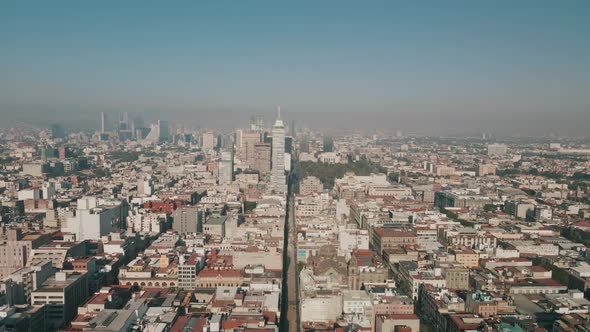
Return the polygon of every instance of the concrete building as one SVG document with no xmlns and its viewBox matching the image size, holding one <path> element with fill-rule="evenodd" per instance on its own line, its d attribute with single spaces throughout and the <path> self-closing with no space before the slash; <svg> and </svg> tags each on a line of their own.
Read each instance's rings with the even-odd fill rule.
<svg viewBox="0 0 590 332">
<path fill-rule="evenodd" d="M 483 163 L 478 165 L 478 176 L 493 175 L 495 175 L 496 171 L 496 166 L 493 164 L 489 164 Z"/>
<path fill-rule="evenodd" d="M 384 250 L 389 249 L 396 248 L 400 246 L 413 245 L 417 243 L 416 233 L 393 228 L 381 227 L 375 227 L 372 231 L 372 238 L 371 238 L 373 247 L 380 256 Z"/>
<path fill-rule="evenodd" d="M 29 304 L 31 301 L 31 293 L 36 290 L 44 282 L 55 273 L 51 261 L 43 261 L 41 262 L 35 262 L 14 272 L 3 279 L 0 283 L 0 292 L 6 294 L 7 303 L 12 306 L 21 304 Z"/>
<path fill-rule="evenodd" d="M 50 241 L 50 236 L 45 234 L 38 234 L 34 233 L 30 234 L 23 234 L 20 229 L 7 229 L 7 241 L 0 246 L 0 277 L 5 277 L 22 268 L 30 261 L 31 251 Z"/>
<path fill-rule="evenodd" d="M 368 310 L 372 310 L 373 305 L 368 293 L 364 290 L 345 290 L 342 294 L 342 299 L 343 303 L 342 306 L 344 314 L 364 314 Z"/>
<path fill-rule="evenodd" d="M 115 230 L 123 227 L 128 213 L 126 201 L 118 202 L 107 205 L 100 205 L 96 197 L 86 197 L 78 199 L 77 208 L 73 217 L 67 218 L 67 225 L 62 227 L 62 231 L 66 233 L 73 233 L 76 237 L 76 241 L 93 240 L 99 240 L 102 236 L 106 235 Z"/>
<path fill-rule="evenodd" d="M 179 261 L 177 278 L 178 276 L 178 286 L 187 290 L 193 290 L 196 286 L 196 277 L 202 266 L 200 258 L 196 253 L 192 253 L 189 257 L 185 259 L 182 255 Z"/>
<path fill-rule="evenodd" d="M 257 157 L 257 151 L 256 146 L 261 143 L 261 137 L 260 133 L 256 132 L 247 132 L 241 134 L 241 144 L 242 145 L 238 146 L 239 156 L 242 163 L 248 165 L 248 167 L 255 168 Z"/>
<path fill-rule="evenodd" d="M 227 215 L 225 216 L 210 216 L 207 220 L 203 227 L 203 232 L 212 236 L 222 239 L 225 237 L 225 228 L 228 217 Z"/>
<path fill-rule="evenodd" d="M 304 296 L 301 301 L 300 315 L 302 323 L 334 323 L 341 314 L 342 312 L 342 294 L 318 294 L 312 297 Z"/>
<path fill-rule="evenodd" d="M 534 214 L 535 204 L 532 202 L 524 200 L 526 201 L 505 201 L 504 208 L 505 212 L 509 214 L 518 218 L 525 219 L 530 215 L 532 216 Z"/>
<path fill-rule="evenodd" d="M 208 152 L 214 149 L 216 145 L 216 138 L 214 134 L 209 132 L 207 133 L 203 133 L 201 142 L 202 150 L 207 153 Z"/>
<path fill-rule="evenodd" d="M 506 155 L 508 150 L 507 146 L 504 144 L 489 144 L 487 147 L 487 152 L 488 156 L 501 156 L 499 157 Z"/>
<path fill-rule="evenodd" d="M 221 185 L 230 185 L 233 181 L 233 158 L 231 152 L 225 151 L 221 153 L 221 157 L 218 163 L 217 171 L 218 183 Z"/>
<path fill-rule="evenodd" d="M 447 288 L 451 290 L 470 290 L 469 279 L 469 269 L 464 267 L 460 265 L 455 266 L 453 265 L 442 267 L 442 275 L 445 279 Z"/>
<path fill-rule="evenodd" d="M 153 194 L 154 190 L 153 184 L 150 178 L 142 178 L 138 181 L 137 185 L 137 189 L 138 195 L 143 196 L 150 196 Z"/>
<path fill-rule="evenodd" d="M 191 233 L 197 233 L 199 230 L 198 224 L 199 216 L 199 212 L 200 212 L 198 207 L 180 207 L 175 210 L 172 214 L 173 223 L 172 227 L 174 231 L 180 234 Z"/>
<path fill-rule="evenodd" d="M 356 249 L 352 251 L 352 256 L 348 265 L 348 279 L 349 287 L 354 290 L 358 290 L 364 285 L 374 283 L 382 283 L 389 279 L 389 269 L 383 264 L 379 258 L 375 256 L 371 250 Z"/>
<path fill-rule="evenodd" d="M 314 193 L 318 193 L 323 191 L 323 185 L 321 181 L 317 177 L 313 176 L 307 176 L 300 181 L 299 187 L 299 191 L 301 195 L 308 195 Z"/>
<path fill-rule="evenodd" d="M 260 143 L 255 145 L 255 158 L 254 165 L 249 165 L 253 168 L 257 170 L 262 174 L 270 173 L 271 169 L 271 145 L 267 143 Z"/>
<path fill-rule="evenodd" d="M 49 278 L 36 290 L 31 293 L 31 304 L 36 307 L 41 306 L 45 306 L 46 314 L 46 324 L 50 329 L 54 329 L 64 327 L 66 323 L 73 319 L 76 315 L 78 306 L 82 304 L 88 297 L 88 278 L 87 273 L 75 273 L 57 272 L 54 277 Z"/>
<path fill-rule="evenodd" d="M 26 175 L 30 175 L 36 177 L 42 177 L 44 172 L 45 174 L 48 170 L 48 164 L 40 163 L 24 163 L 22 169 L 22 173 Z"/>
</svg>

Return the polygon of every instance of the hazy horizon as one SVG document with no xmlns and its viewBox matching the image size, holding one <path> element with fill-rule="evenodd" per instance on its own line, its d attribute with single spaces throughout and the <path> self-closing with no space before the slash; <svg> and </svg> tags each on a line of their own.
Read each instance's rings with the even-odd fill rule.
<svg viewBox="0 0 590 332">
<path fill-rule="evenodd" d="M 311 128 L 403 130 L 408 133 L 431 134 L 470 134 L 484 131 L 504 135 L 586 135 L 590 114 L 590 46 L 588 42 L 590 3 L 586 1 L 500 1 L 489 3 L 462 1 L 429 4 L 383 1 L 361 3 L 341 1 L 282 3 L 269 2 L 237 3 L 218 2 L 210 3 L 188 2 L 176 4 L 110 1 L 94 2 L 63 1 L 59 3 L 40 2 L 33 6 L 21 3 L 0 4 L 0 73 L 0 127 L 19 122 L 42 126 L 58 122 L 66 127 L 98 128 L 99 112 L 141 114 L 147 122 L 161 118 L 203 127 L 232 128 L 245 125 L 252 113 L 264 113 L 269 123 L 277 105 L 282 105 L 286 119 Z"/>
</svg>

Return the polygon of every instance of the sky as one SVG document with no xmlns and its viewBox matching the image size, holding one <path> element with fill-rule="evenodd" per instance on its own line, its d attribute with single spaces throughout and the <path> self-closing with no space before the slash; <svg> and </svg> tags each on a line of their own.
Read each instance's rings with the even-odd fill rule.
<svg viewBox="0 0 590 332">
<path fill-rule="evenodd" d="M 0 1 L 0 118 L 0 122 L 23 121 L 41 124 L 52 122 L 98 124 L 98 112 L 129 112 L 150 119 L 164 118 L 204 126 L 237 126 L 236 120 L 245 121 L 254 111 L 270 115 L 277 105 L 281 105 L 284 115 L 304 124 L 323 126 L 395 128 L 436 133 L 466 130 L 486 130 L 520 133 L 556 131 L 560 133 L 585 133 L 590 119 L 590 0 L 557 1 L 345 1 L 130 1 Z"/>
</svg>

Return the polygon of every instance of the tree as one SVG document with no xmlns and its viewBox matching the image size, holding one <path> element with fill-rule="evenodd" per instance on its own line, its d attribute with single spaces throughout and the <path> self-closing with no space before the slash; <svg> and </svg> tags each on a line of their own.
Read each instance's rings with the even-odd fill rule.
<svg viewBox="0 0 590 332">
<path fill-rule="evenodd" d="M 496 205 L 492 204 L 485 204 L 483 208 L 485 212 L 491 212 L 496 211 L 497 207 Z"/>
<path fill-rule="evenodd" d="M 258 203 L 250 201 L 245 201 L 244 204 L 244 210 L 247 211 L 251 211 L 255 209 Z"/>
</svg>

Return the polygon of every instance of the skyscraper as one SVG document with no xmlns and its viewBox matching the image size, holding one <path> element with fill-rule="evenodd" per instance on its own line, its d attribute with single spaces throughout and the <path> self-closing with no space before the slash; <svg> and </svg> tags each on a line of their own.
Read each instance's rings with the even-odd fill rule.
<svg viewBox="0 0 590 332">
<path fill-rule="evenodd" d="M 214 149 L 215 147 L 215 143 L 216 139 L 214 134 L 209 132 L 205 133 L 203 133 L 201 142 L 202 148 L 204 152 L 208 152 Z"/>
<path fill-rule="evenodd" d="M 254 165 L 252 167 L 257 170 L 262 174 L 268 174 L 271 170 L 271 145 L 267 143 L 260 143 L 255 145 L 255 151 L 256 156 Z"/>
<path fill-rule="evenodd" d="M 249 132 L 247 133 L 242 133 L 242 137 L 241 148 L 239 151 L 240 155 L 240 159 L 242 163 L 246 164 L 250 167 L 254 167 L 256 156 L 255 146 L 261 142 L 261 137 L 260 133 L 256 132 Z"/>
<path fill-rule="evenodd" d="M 105 131 L 106 120 L 106 116 L 104 112 L 101 112 L 101 133 L 104 133 Z"/>
<path fill-rule="evenodd" d="M 218 184 L 222 185 L 232 184 L 233 170 L 233 160 L 231 152 L 224 151 L 221 153 L 221 157 L 218 163 Z"/>
<path fill-rule="evenodd" d="M 286 183 L 284 158 L 285 146 L 284 148 L 285 140 L 285 128 L 280 113 L 280 106 L 278 109 L 278 117 L 272 129 L 272 162 L 271 177 L 270 181 L 271 189 L 278 193 L 285 193 L 287 189 Z"/>
<path fill-rule="evenodd" d="M 323 151 L 326 152 L 333 152 L 333 138 L 330 136 L 324 136 L 323 141 Z"/>
<path fill-rule="evenodd" d="M 169 125 L 167 121 L 162 120 L 158 120 L 157 124 L 158 128 L 158 139 L 160 143 L 169 141 L 170 132 L 169 131 Z"/>
</svg>

